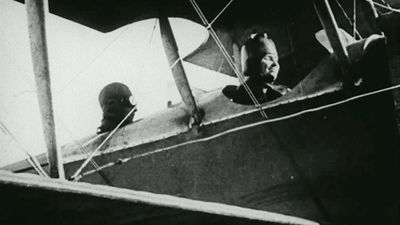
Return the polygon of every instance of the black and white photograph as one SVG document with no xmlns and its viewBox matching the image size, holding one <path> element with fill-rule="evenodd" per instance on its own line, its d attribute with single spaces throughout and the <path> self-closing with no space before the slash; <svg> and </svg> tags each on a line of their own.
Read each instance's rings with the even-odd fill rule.
<svg viewBox="0 0 400 225">
<path fill-rule="evenodd" d="M 400 0 L 93 0 L 0 0 L 0 225 L 38 224 L 65 225 L 282 225 L 399 225 L 400 154 Z"/>
</svg>

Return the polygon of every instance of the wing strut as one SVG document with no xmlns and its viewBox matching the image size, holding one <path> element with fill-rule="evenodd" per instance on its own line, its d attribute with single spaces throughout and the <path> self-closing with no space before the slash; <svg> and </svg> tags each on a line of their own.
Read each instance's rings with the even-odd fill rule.
<svg viewBox="0 0 400 225">
<path fill-rule="evenodd" d="M 335 19 L 332 11 L 329 4 L 328 0 L 313 0 L 314 6 L 322 25 L 327 35 L 329 41 L 334 52 L 336 58 L 342 66 L 347 66 L 349 63 L 348 54 L 345 44 L 344 46 L 344 41 L 340 37 L 339 28 Z"/>
<path fill-rule="evenodd" d="M 64 171 L 60 153 L 57 150 L 55 126 L 53 111 L 49 66 L 47 50 L 45 24 L 45 14 L 46 0 L 25 0 L 29 34 L 33 67 L 35 78 L 39 106 L 42 119 L 42 123 L 50 168 L 50 177 L 64 179 Z"/>
<path fill-rule="evenodd" d="M 196 124 L 200 124 L 203 115 L 201 111 L 197 105 L 188 81 L 179 55 L 176 41 L 174 37 L 170 23 L 166 16 L 160 16 L 159 20 L 160 26 L 160 30 L 162 38 L 162 42 L 169 62 L 170 68 L 172 72 L 175 82 L 183 101 L 190 113 L 192 117 L 193 121 L 190 125 Z"/>
<path fill-rule="evenodd" d="M 328 38 L 331 48 L 332 46 L 333 53 L 336 59 L 340 66 L 342 76 L 344 88 L 350 90 L 355 84 L 356 80 L 350 70 L 350 64 L 348 52 L 345 44 L 345 40 L 342 39 L 339 32 L 339 28 L 335 19 L 332 11 L 329 4 L 328 0 L 312 0 L 316 11 Z"/>
</svg>

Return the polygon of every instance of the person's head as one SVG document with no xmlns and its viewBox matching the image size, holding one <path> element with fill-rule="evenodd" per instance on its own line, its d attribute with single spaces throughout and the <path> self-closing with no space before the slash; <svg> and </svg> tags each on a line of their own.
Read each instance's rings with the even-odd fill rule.
<svg viewBox="0 0 400 225">
<path fill-rule="evenodd" d="M 121 83 L 115 82 L 107 85 L 102 89 L 99 95 L 99 102 L 102 109 L 109 108 L 111 109 L 118 106 L 131 108 L 131 107 L 135 106 L 135 103 L 134 103 L 132 94 L 129 88 L 125 85 Z"/>
<path fill-rule="evenodd" d="M 273 80 L 276 78 L 279 71 L 278 54 L 277 50 L 273 41 L 268 37 L 266 33 L 256 33 L 251 35 L 245 45 L 247 56 L 244 74 L 250 77 L 256 77 L 260 78 L 264 77 L 268 77 Z"/>
<path fill-rule="evenodd" d="M 121 83 L 115 82 L 107 85 L 102 89 L 99 95 L 98 99 L 103 112 L 102 126 L 100 127 L 101 131 L 107 131 L 112 129 L 123 120 L 124 117 L 127 116 L 130 111 L 136 107 L 132 94 L 129 88 L 125 85 Z M 131 113 L 124 123 L 125 124 L 132 122 L 135 113 Z"/>
</svg>

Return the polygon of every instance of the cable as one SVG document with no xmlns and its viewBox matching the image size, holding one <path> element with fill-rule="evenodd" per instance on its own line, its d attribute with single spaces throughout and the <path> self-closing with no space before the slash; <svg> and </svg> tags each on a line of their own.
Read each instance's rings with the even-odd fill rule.
<svg viewBox="0 0 400 225">
<path fill-rule="evenodd" d="M 85 153 L 89 154 L 90 152 L 85 148 L 83 144 L 82 144 L 74 137 L 72 133 L 64 122 L 60 119 L 59 120 L 70 137 L 75 144 L 78 145 L 81 150 Z M 90 162 L 94 167 L 94 168 L 98 168 L 99 166 L 94 159 L 91 159 Z"/>
<path fill-rule="evenodd" d="M 130 111 L 115 128 L 109 134 L 103 141 L 92 153 L 84 162 L 81 166 L 74 174 L 71 178 L 72 179 L 73 179 L 81 173 L 84 168 L 85 168 L 89 161 L 91 161 L 94 156 L 99 150 L 111 137 L 119 128 L 131 114 L 137 110 L 135 106 L 134 108 L 130 110 Z M 154 31 L 155 31 L 158 19 L 156 19 L 153 27 L 152 32 L 150 36 L 148 44 L 149 44 L 152 42 Z M 139 71 L 140 73 L 143 71 Z M 146 55 L 147 57 L 147 52 Z"/>
<path fill-rule="evenodd" d="M 75 178 L 79 175 L 89 162 L 99 150 L 111 137 L 122 124 L 128 117 L 130 115 L 137 109 L 135 108 L 133 108 L 123 120 L 118 124 L 116 128 L 113 129 L 113 130 L 106 138 L 92 153 L 84 162 L 81 166 L 74 174 L 71 178 L 71 179 L 75 180 Z M 208 23 L 201 11 L 197 11 L 200 9 L 196 7 L 196 11 L 198 12 L 200 17 L 202 18 L 204 22 Z M 259 104 L 255 98 L 256 103 L 259 105 Z M 265 114 L 265 118 L 266 116 L 266 115 L 264 111 L 261 112 Z M 175 62 L 174 64 L 170 66 L 174 66 Z M 210 29 L 212 30 L 211 26 Z M 218 38 L 217 39 L 219 42 Z"/>
<path fill-rule="evenodd" d="M 375 5 L 388 10 L 394 12 L 400 13 L 400 9 L 396 9 L 389 6 L 389 7 L 385 5 L 372 1 L 371 2 Z M 366 0 L 364 1 L 370 2 L 370 1 Z"/>
<path fill-rule="evenodd" d="M 206 26 L 212 37 L 215 41 L 217 45 L 220 49 L 223 55 L 228 62 L 229 65 L 235 73 L 238 78 L 240 82 L 243 86 L 251 99 L 262 115 L 266 120 L 268 117 L 265 112 L 260 108 L 262 108 L 258 101 L 245 81 L 242 75 L 239 71 L 238 69 L 223 45 L 212 27 L 197 4 L 195 0 L 190 0 L 191 3 L 197 13 L 205 26 Z"/>
<path fill-rule="evenodd" d="M 180 57 L 174 61 L 170 66 L 170 69 L 172 69 L 176 66 L 178 62 L 182 60 L 182 58 Z"/>
<path fill-rule="evenodd" d="M 351 26 L 353 27 L 353 34 L 355 38 L 355 34 L 357 35 L 359 39 L 362 39 L 362 37 L 356 28 L 356 9 L 355 4 L 356 0 L 354 0 L 353 18 L 354 24 L 352 21 L 338 0 L 335 1 L 343 14 L 350 25 Z"/>
<path fill-rule="evenodd" d="M 143 71 L 144 66 L 144 62 L 147 60 L 149 51 L 149 48 L 146 48 L 145 56 L 144 57 L 141 63 L 140 69 L 138 70 L 138 74 L 141 75 Z M 155 19 L 155 20 L 151 34 L 149 38 L 148 45 L 150 45 L 152 43 L 154 34 L 158 23 L 158 18 Z"/>
<path fill-rule="evenodd" d="M 9 130 L 5 124 L 0 121 L 1 130 L 6 134 L 10 136 L 14 142 L 15 142 L 19 145 L 19 149 L 29 157 L 25 160 L 27 160 L 35 170 L 38 174 L 44 177 L 49 177 L 43 169 L 37 159 L 25 149 L 21 142 L 19 142 L 15 135 Z"/>
<path fill-rule="evenodd" d="M 356 34 L 358 34 L 360 39 L 362 39 L 361 35 L 358 33 L 357 26 L 357 0 L 353 0 L 353 24 L 354 22 L 353 29 L 353 35 L 355 38 Z"/>
<path fill-rule="evenodd" d="M 91 154 L 78 169 L 71 178 L 71 179 L 75 180 L 75 176 L 76 177 L 79 175 L 89 162 L 101 148 L 111 137 L 120 127 L 131 114 L 136 111 L 136 107 L 135 107 L 130 110 L 130 111 L 122 120 L 109 134 L 103 141 Z"/>
<path fill-rule="evenodd" d="M 261 106 L 249 88 L 245 83 L 242 77 L 235 64 L 231 60 L 229 55 L 213 29 L 211 25 L 207 20 L 200 8 L 197 4 L 195 0 L 189 0 L 197 13 L 204 24 L 208 29 L 212 37 L 213 37 L 224 56 L 227 59 L 228 63 L 234 71 L 235 73 L 243 84 L 250 97 L 254 102 L 254 103 L 260 111 L 264 118 L 268 118 Z M 296 116 L 305 113 L 310 112 L 309 110 L 300 111 L 300 114 L 287 115 L 290 117 L 285 117 L 277 118 L 270 120 L 261 121 L 262 124 L 267 122 L 271 122 L 278 121 L 281 119 L 291 118 L 292 116 Z M 166 150 L 184 145 L 190 144 L 195 142 L 186 142 L 178 145 L 167 147 L 169 148 L 160 149 L 153 152 L 153 153 Z M 77 169 L 79 170 L 72 176 L 72 179 L 79 179 L 78 176 L 82 169 Z M 104 141 L 92 154 L 89 158 L 94 157 L 94 155 L 98 150 L 104 143 Z M 214 22 L 222 13 L 228 6 L 225 6 L 223 9 L 212 22 Z M 207 138 L 196 140 L 196 142 L 204 141 L 210 140 Z M 181 59 L 177 59 L 170 67 L 172 67 Z M 349 20 L 351 24 L 351 20 L 348 17 L 345 11 L 342 11 Z M 87 159 L 81 167 L 82 168 L 87 164 Z M 344 10 L 338 1 L 336 1 L 341 9 Z M 232 132 L 236 130 L 228 130 L 227 133 Z M 215 138 L 219 136 L 212 136 L 208 138 Z M 114 133 L 113 133 L 107 137 L 105 141 Z M 150 154 L 146 153 L 142 155 L 144 156 Z M 228 5 L 232 3 L 231 0 Z M 328 108 L 332 106 L 327 105 Z M 220 135 L 224 135 L 224 132 Z M 117 161 L 120 163 L 122 161 Z M 103 168 L 104 166 L 100 167 Z"/>
<path fill-rule="evenodd" d="M 218 19 L 221 14 L 222 16 L 222 14 L 229 6 L 234 0 L 229 0 L 231 1 L 226 4 L 226 5 L 218 14 L 209 24 L 209 27 L 207 27 L 207 30 L 210 26 L 211 27 L 214 22 Z"/>
<path fill-rule="evenodd" d="M 255 123 L 245 125 L 227 130 L 207 137 L 185 142 L 167 147 L 158 149 L 148 152 L 142 154 L 136 155 L 105 164 L 101 166 L 96 170 L 87 171 L 78 176 L 74 177 L 76 181 L 85 176 L 92 174 L 109 167 L 127 162 L 134 159 L 140 158 L 154 154 L 166 151 L 180 147 L 192 144 L 198 143 L 205 142 L 221 137 L 231 133 L 250 128 L 262 125 L 285 120 L 306 114 L 308 113 L 320 111 L 325 109 L 334 107 L 340 105 L 366 97 L 397 89 L 400 88 L 400 84 L 396 85 L 374 91 L 358 95 L 339 101 L 325 105 L 304 110 L 284 116 L 267 120 L 263 120 Z"/>
<path fill-rule="evenodd" d="M 122 36 L 130 27 L 128 26 L 121 32 L 104 47 L 96 56 L 92 59 L 87 67 L 83 69 L 75 75 L 74 75 L 72 79 L 67 82 L 67 83 L 61 90 L 57 91 L 57 93 L 61 93 L 62 92 L 78 77 L 87 71 L 96 61 L 97 60 Z"/>
</svg>

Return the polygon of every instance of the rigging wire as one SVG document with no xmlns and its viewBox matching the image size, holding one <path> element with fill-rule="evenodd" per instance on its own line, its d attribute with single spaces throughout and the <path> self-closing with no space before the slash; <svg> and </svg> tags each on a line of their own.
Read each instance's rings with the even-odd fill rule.
<svg viewBox="0 0 400 225">
<path fill-rule="evenodd" d="M 75 144 L 78 145 L 81 150 L 86 154 L 90 154 L 90 151 L 84 147 L 86 143 L 85 144 L 81 144 L 72 134 L 65 124 L 60 120 L 64 126 L 65 130 L 67 131 L 69 135 L 72 139 Z M 106 174 L 101 171 L 99 171 L 99 174 L 106 184 L 110 186 L 114 186 L 113 185 L 111 181 Z M 94 169 L 99 169 L 99 165 L 97 163 L 94 159 L 91 159 L 90 162 Z M 98 135 L 94 140 L 101 136 L 103 135 Z M 93 139 L 94 138 L 90 139 L 93 140 Z"/>
<path fill-rule="evenodd" d="M 82 171 L 86 166 L 89 162 L 103 146 L 111 137 L 128 117 L 130 115 L 137 109 L 133 108 L 117 126 L 111 132 L 103 141 L 92 153 L 83 163 L 78 169 L 71 177 L 72 180 L 76 180 L 76 177 L 80 176 L 80 175 Z M 241 80 L 243 80 L 240 73 L 233 62 L 231 62 L 232 60 L 224 47 L 217 36 L 212 27 L 210 26 L 208 30 L 209 30 L 214 39 L 217 43 L 222 51 L 224 55 L 227 59 L 232 68 Z M 255 104 L 259 109 L 261 113 L 264 118 L 268 118 L 264 111 L 262 110 L 261 106 L 247 85 L 247 84 L 244 83 L 245 89 L 249 89 L 248 93 L 254 101 Z M 209 25 L 208 21 L 207 20 L 201 10 L 194 1 L 191 0 L 192 3 L 203 22 L 207 25 Z M 177 61 L 173 63 L 170 67 L 175 65 L 180 59 L 177 59 Z M 155 26 L 153 27 L 153 31 L 154 33 Z M 225 6 L 224 11 L 226 8 Z"/>
<path fill-rule="evenodd" d="M 218 37 L 218 36 L 210 24 L 200 8 L 197 4 L 195 0 L 190 0 L 191 3 L 197 13 L 204 24 L 208 29 L 212 37 L 215 41 L 229 65 L 235 73 L 238 78 L 240 82 L 243 86 L 251 99 L 260 112 L 260 113 L 266 120 L 268 117 L 266 114 L 262 109 L 261 105 L 260 104 L 247 84 L 243 76 L 236 66 L 236 65 L 231 58 L 231 57 L 227 51 Z"/>
<path fill-rule="evenodd" d="M 353 0 L 353 24 L 354 22 L 353 29 L 353 36 L 355 37 L 357 33 L 358 33 L 360 39 L 362 39 L 361 35 L 358 32 L 357 27 L 357 0 Z"/>
<path fill-rule="evenodd" d="M 113 39 L 101 50 L 99 54 L 94 57 L 87 67 L 82 70 L 75 75 L 62 89 L 58 91 L 59 93 L 64 91 L 72 82 L 74 80 L 77 78 L 89 69 L 96 61 L 100 57 L 125 33 L 131 27 L 127 27 L 121 32 Z M 20 146 L 20 150 L 22 150 L 28 157 L 26 160 L 30 163 L 33 168 L 37 171 L 39 175 L 41 175 L 45 177 L 49 177 L 46 173 L 42 168 L 36 158 L 31 154 L 23 147 L 22 143 L 18 141 L 14 135 L 4 126 L 3 127 L 8 130 L 6 130 L 8 135 Z M 96 168 L 100 167 L 99 166 L 94 160 L 91 160 L 91 164 Z M 87 152 L 83 146 L 78 142 L 77 142 L 80 146 L 83 151 L 87 153 Z M 66 127 L 64 123 L 64 127 L 70 135 L 72 137 L 70 132 Z M 77 141 L 73 138 L 74 142 L 76 142 Z M 3 125 L 5 124 L 0 123 Z"/>
<path fill-rule="evenodd" d="M 100 56 L 102 56 L 120 37 L 131 27 L 127 27 L 117 36 L 112 40 L 102 49 L 98 55 L 94 57 L 87 67 L 76 74 L 59 92 L 61 92 L 65 90 L 72 82 L 74 80 L 89 69 Z M 10 135 L 14 141 L 20 145 L 20 149 L 29 157 L 26 159 L 31 165 L 38 173 L 39 174 L 43 176 L 48 177 L 48 176 L 41 167 L 40 164 L 35 157 L 30 154 L 16 138 L 4 125 L 3 127 L 8 130 L 6 130 L 8 135 Z M 64 127 L 69 134 L 73 141 L 79 145 L 82 151 L 86 153 L 88 153 L 88 152 L 81 143 L 76 140 L 72 135 L 70 131 L 61 120 L 59 120 L 63 123 Z M 149 41 L 149 43 L 151 43 L 158 19 L 156 19 L 153 27 L 151 35 Z M 100 167 L 99 166 L 93 159 L 90 159 L 91 164 L 96 168 Z M 121 124 L 125 121 L 127 117 L 125 117 L 117 127 L 115 130 L 118 129 Z M 110 136 L 111 138 L 112 133 L 106 138 L 107 140 Z M 129 115 L 134 111 L 132 111 L 127 115 Z M 3 125 L 5 124 L 0 123 Z"/>
<path fill-rule="evenodd" d="M 89 162 L 95 155 L 104 145 L 112 136 L 120 127 L 123 123 L 132 113 L 136 111 L 136 107 L 130 110 L 130 111 L 121 121 L 108 135 L 101 143 L 91 154 L 83 163 L 74 174 L 75 175 L 71 176 L 71 179 L 74 179 L 79 175 Z"/>
<path fill-rule="evenodd" d="M 218 36 L 212 27 L 209 27 L 209 31 L 219 47 L 228 63 L 233 70 L 237 76 L 240 82 L 243 86 L 251 99 L 255 105 L 259 110 L 263 118 L 267 119 L 268 117 L 265 112 L 261 109 L 261 105 L 260 104 L 249 87 L 245 81 L 245 79 L 241 73 L 236 66 L 229 54 L 226 50 L 224 46 L 218 37 Z M 204 24 L 207 26 L 208 22 L 206 18 L 202 12 L 200 8 L 194 0 L 193 1 L 193 3 L 195 7 L 197 7 L 196 11 L 198 12 L 199 16 L 202 16 Z"/>
<path fill-rule="evenodd" d="M 135 107 L 130 110 L 130 111 L 121 121 L 108 135 L 101 143 L 90 155 L 78 169 L 71 178 L 73 180 L 79 175 L 86 166 L 93 158 L 96 154 L 103 146 L 112 136 L 120 127 L 125 121 L 129 116 L 137 110 L 136 107 Z M 158 21 L 158 19 L 156 19 L 150 36 L 148 44 L 151 44 Z M 143 66 L 145 60 L 143 60 L 142 66 L 140 72 L 141 74 Z M 145 57 L 147 58 L 147 51 Z"/>
<path fill-rule="evenodd" d="M 18 140 L 15 135 L 13 135 L 9 129 L 0 121 L 0 127 L 3 132 L 11 137 L 13 141 L 19 145 L 20 149 L 23 153 L 27 155 L 28 158 L 25 159 L 39 175 L 46 177 L 49 177 L 40 165 L 39 161 L 31 154 L 27 151 L 23 144 L 19 141 Z M 61 120 L 59 120 L 63 123 L 66 130 L 72 138 L 72 135 L 70 131 Z M 99 165 L 96 162 L 92 162 L 93 166 L 97 169 Z M 32 84 L 28 82 L 27 81 L 27 77 L 23 77 L 26 79 L 22 79 L 27 82 L 28 85 L 32 87 Z M 13 61 L 14 65 L 16 65 L 15 60 L 12 56 Z M 73 142 L 77 143 L 76 139 L 73 138 Z M 29 91 L 25 91 L 17 95 L 19 95 Z M 36 92 L 36 89 L 35 91 L 32 92 Z M 19 96 L 14 96 L 17 97 Z"/>
<path fill-rule="evenodd" d="M 357 29 L 356 24 L 356 0 L 354 0 L 353 18 L 353 22 L 350 18 L 343 7 L 342 6 L 338 0 L 335 0 L 335 1 L 343 14 L 346 19 L 350 25 L 353 29 L 353 36 L 355 39 L 356 35 L 357 35 L 359 39 L 362 39 L 362 37 L 361 35 Z"/>
<path fill-rule="evenodd" d="M 44 177 L 49 177 L 45 171 L 44 171 L 36 157 L 31 154 L 27 151 L 23 145 L 16 137 L 7 127 L 5 124 L 0 121 L 1 130 L 5 133 L 5 134 L 10 136 L 14 142 L 18 144 L 19 148 L 27 157 L 26 159 L 28 162 L 35 170 L 38 174 Z"/>
<path fill-rule="evenodd" d="M 153 27 L 148 43 L 148 45 L 150 45 L 153 39 L 154 32 L 156 28 L 158 20 L 158 18 L 156 18 Z M 82 151 L 86 153 L 90 153 L 81 143 L 74 138 L 72 136 L 71 132 L 68 131 L 70 135 L 73 139 L 73 141 L 79 145 Z M 139 75 L 142 73 L 144 65 L 144 63 L 146 60 L 148 55 L 149 49 L 150 48 L 146 48 L 146 51 L 145 56 L 142 62 L 138 73 Z M 95 161 L 93 158 L 90 161 L 93 166 L 97 169 L 99 166 Z M 66 129 L 66 126 L 65 127 Z"/>
<path fill-rule="evenodd" d="M 215 21 L 221 16 L 219 15 L 223 15 L 222 14 L 230 5 L 234 0 L 230 0 L 230 2 L 228 2 L 225 6 L 217 15 L 209 24 L 207 27 L 207 29 L 212 26 Z"/>
<path fill-rule="evenodd" d="M 393 12 L 400 13 L 400 9 L 397 9 L 392 7 L 388 4 L 386 2 L 387 5 L 382 4 L 379 3 L 374 1 L 365 0 L 365 1 L 370 2 L 375 5 L 388 10 Z M 388 5 L 389 5 L 390 6 L 386 6 Z"/>
<path fill-rule="evenodd" d="M 182 58 L 180 57 L 174 61 L 170 66 L 169 68 L 172 69 L 176 66 L 178 62 L 182 60 Z"/>
<path fill-rule="evenodd" d="M 394 90 L 400 88 L 400 84 L 361 94 L 342 100 L 328 104 L 317 107 L 307 109 L 294 113 L 279 117 L 266 120 L 262 120 L 256 123 L 248 124 L 238 127 L 229 129 L 219 133 L 207 137 L 189 141 L 170 146 L 169 147 L 161 148 L 148 152 L 140 154 L 117 160 L 118 161 L 108 163 L 101 166 L 96 170 L 90 170 L 83 173 L 78 176 L 74 177 L 75 181 L 79 180 L 83 177 L 97 172 L 104 169 L 127 162 L 131 160 L 140 158 L 184 146 L 197 143 L 206 142 L 226 135 L 232 133 L 246 129 L 266 124 L 282 121 L 296 117 L 306 114 L 321 111 L 330 108 L 348 103 L 356 100 L 375 95 Z"/>
<path fill-rule="evenodd" d="M 196 0 L 190 0 L 190 1 L 196 12 L 204 24 L 207 28 L 213 38 L 216 42 L 221 51 L 231 67 L 245 88 L 246 91 L 249 95 L 260 112 L 264 119 L 268 118 L 266 114 L 259 103 L 250 89 L 244 81 L 242 74 L 238 70 L 235 64 L 230 57 L 223 45 L 220 41 L 214 30 L 195 1 Z M 103 141 L 92 153 L 83 163 L 78 169 L 71 177 L 70 179 L 75 180 L 79 180 L 79 177 L 81 177 L 81 173 L 88 163 L 95 155 L 103 145 L 107 142 L 120 126 L 126 119 L 135 109 L 134 107 L 128 114 L 111 132 Z M 233 2 L 231 0 L 222 10 L 212 21 L 215 22 L 222 13 L 222 12 L 226 10 L 228 6 Z M 178 58 L 175 62 L 170 65 L 170 68 L 173 68 L 182 58 Z"/>
<path fill-rule="evenodd" d="M 83 146 L 86 144 L 82 144 L 72 136 L 72 134 L 64 123 L 60 120 L 63 124 L 65 129 L 66 129 L 70 136 L 73 140 L 75 144 L 78 144 L 80 149 L 84 152 L 87 153 L 91 153 Z M 150 45 L 153 39 L 154 32 L 156 28 L 158 20 L 158 18 L 156 18 L 152 30 L 152 31 L 149 38 L 148 45 Z M 149 48 L 146 48 L 146 51 L 145 56 L 140 66 L 138 74 L 140 75 L 142 72 L 144 65 L 144 61 L 145 63 L 148 54 Z M 92 157 L 89 162 L 96 168 L 100 167 Z M 95 139 L 100 136 L 99 134 Z M 125 121 L 123 120 L 121 123 L 122 123 Z"/>
<path fill-rule="evenodd" d="M 230 57 L 228 52 L 226 50 L 216 33 L 212 27 L 203 13 L 201 9 L 194 0 L 190 0 L 192 5 L 196 11 L 203 23 L 206 27 L 210 33 L 212 37 L 216 42 L 221 51 L 228 62 L 228 63 L 234 71 L 241 83 L 245 82 L 244 81 L 244 78 L 236 66 L 233 61 Z M 232 66 L 231 64 L 232 62 Z"/>
<path fill-rule="evenodd" d="M 243 84 L 243 85 L 256 106 L 260 111 L 264 118 L 268 118 L 261 106 L 250 89 L 244 81 L 244 79 L 241 74 L 238 70 L 230 57 L 228 52 L 226 50 L 212 27 L 212 24 L 222 13 L 221 11 L 214 20 L 210 24 L 204 15 L 200 8 L 194 0 L 190 0 L 191 3 L 202 21 L 209 31 L 211 35 L 216 42 L 221 51 L 226 59 L 227 59 L 228 63 L 234 71 L 238 78 Z M 95 150 L 85 161 L 79 169 L 75 173 L 71 178 L 75 180 L 82 176 L 81 172 L 87 164 L 95 155 L 99 150 L 109 139 L 126 119 L 135 109 L 132 109 L 128 114 L 107 137 Z M 277 121 L 275 118 L 271 120 L 265 120 L 261 122 L 265 122 L 263 123 Z M 312 112 L 310 110 L 304 110 L 299 112 L 302 113 Z M 175 66 L 176 63 L 182 59 L 177 59 L 177 61 L 172 64 L 171 67 Z M 186 142 L 179 145 L 185 145 L 193 142 Z M 172 146 L 167 149 L 175 148 L 180 146 Z M 208 139 L 200 139 L 196 141 L 204 141 Z M 224 11 L 227 7 L 226 5 L 222 11 Z M 233 0 L 228 3 L 228 5 L 231 4 Z M 327 105 L 329 107 L 333 107 L 328 105 Z M 295 116 L 298 114 L 294 115 Z M 287 117 L 282 117 L 285 118 Z"/>
<path fill-rule="evenodd" d="M 90 61 L 88 66 L 84 68 L 79 72 L 72 77 L 63 88 L 56 92 L 60 93 L 66 90 L 67 87 L 76 79 L 83 74 L 102 56 L 117 40 L 121 38 L 123 34 L 127 32 L 130 28 L 130 26 L 128 26 L 122 31 L 113 39 Z"/>
<path fill-rule="evenodd" d="M 145 56 L 144 57 L 141 63 L 140 69 L 138 71 L 139 77 L 142 74 L 144 66 L 144 62 L 146 62 L 147 61 L 148 55 L 150 49 L 148 48 L 146 48 Z M 147 44 L 149 47 L 151 43 L 152 43 L 154 34 L 158 23 L 158 18 L 156 18 L 153 26 L 152 31 L 150 35 L 149 40 Z"/>
<path fill-rule="evenodd" d="M 84 147 L 85 147 L 90 144 L 92 143 L 107 133 L 103 133 L 99 134 L 91 138 L 81 145 Z"/>
<path fill-rule="evenodd" d="M 1 48 L 2 50 L 2 52 L 6 54 L 6 58 L 9 59 L 16 69 L 17 67 L 19 73 L 16 74 L 20 75 L 21 80 L 23 80 L 28 86 L 32 86 L 32 84 L 33 82 L 28 80 L 28 75 L 26 74 L 29 74 L 27 67 L 24 65 L 20 65 L 23 63 L 19 63 L 13 54 L 9 53 L 14 51 L 9 47 L 12 46 L 12 45 L 9 40 L 8 40 L 6 35 L 2 32 L 2 29 L 0 29 L 0 37 L 3 37 L 5 41 L 0 41 L 0 43 L 4 46 Z"/>
<path fill-rule="evenodd" d="M 60 119 L 59 120 L 63 126 L 64 128 L 67 132 L 74 143 L 79 146 L 80 149 L 85 153 L 89 154 L 91 152 L 85 148 L 83 144 L 82 144 L 75 138 L 70 130 L 64 122 Z M 98 168 L 99 166 L 95 160 L 93 159 L 91 159 L 90 162 L 93 166 L 94 168 Z"/>
</svg>

